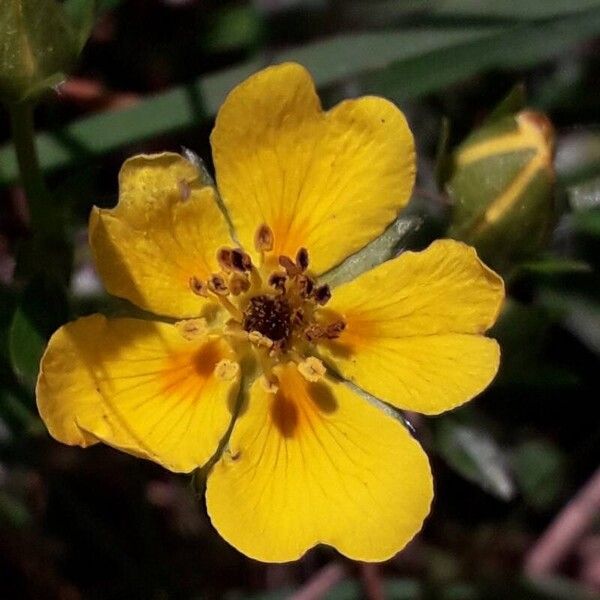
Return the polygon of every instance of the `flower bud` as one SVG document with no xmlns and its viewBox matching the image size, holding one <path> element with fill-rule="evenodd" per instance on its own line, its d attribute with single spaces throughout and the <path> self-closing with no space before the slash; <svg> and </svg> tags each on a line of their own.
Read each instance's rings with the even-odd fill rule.
<svg viewBox="0 0 600 600">
<path fill-rule="evenodd" d="M 80 33 L 66 14 L 61 4 L 55 0 L 1 0 L 0 6 L 0 100 L 8 104 L 25 100 L 61 82 L 65 77 L 66 72 L 72 67 L 81 47 Z"/>
<path fill-rule="evenodd" d="M 554 200 L 555 173 L 553 164 L 554 134 L 552 125 L 544 114 L 524 109 L 515 115 L 506 116 L 488 123 L 471 134 L 454 152 L 452 174 L 446 186 L 453 203 L 452 217 L 449 235 L 475 246 L 483 260 L 500 271 L 508 268 L 511 264 L 535 253 L 547 240 L 555 219 Z"/>
</svg>

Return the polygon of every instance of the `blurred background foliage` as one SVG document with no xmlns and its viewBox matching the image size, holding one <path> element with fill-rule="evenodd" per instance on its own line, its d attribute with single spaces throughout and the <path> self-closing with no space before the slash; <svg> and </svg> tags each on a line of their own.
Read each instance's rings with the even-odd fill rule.
<svg viewBox="0 0 600 600">
<path fill-rule="evenodd" d="M 0 117 L 0 598 L 177 598 L 274 599 L 285 598 L 470 600 L 595 598 L 600 592 L 600 534 L 597 517 L 600 504 L 598 407 L 600 336 L 600 0 L 253 0 L 66 0 L 48 12 L 45 1 L 27 0 L 36 29 L 23 34 L 44 56 L 38 72 L 18 81 L 10 69 L 8 5 L 19 0 L 1 0 L 0 88 L 12 104 Z M 510 296 L 494 333 L 503 346 L 502 370 L 493 385 L 473 403 L 436 419 L 408 415 L 431 458 L 436 479 L 436 501 L 422 534 L 395 559 L 376 567 L 348 563 L 327 548 L 317 548 L 293 565 L 261 565 L 238 554 L 214 533 L 188 479 L 100 446 L 82 452 L 51 441 L 37 416 L 33 394 L 39 359 L 50 332 L 68 319 L 99 310 L 111 315 L 130 313 L 133 308 L 104 294 L 90 260 L 85 227 L 91 205 L 114 206 L 119 165 L 131 153 L 191 148 L 210 163 L 208 137 L 214 116 L 228 89 L 267 63 L 298 60 L 312 71 L 327 107 L 350 95 L 381 94 L 398 103 L 406 113 L 418 143 L 419 177 L 410 208 L 383 236 L 345 268 L 354 269 L 404 248 L 421 248 L 445 234 L 469 241 L 505 276 Z M 18 162 L 10 137 L 10 119 L 24 96 L 38 99 L 35 120 L 39 165 L 50 193 L 36 206 L 36 191 L 20 185 Z M 53 56 L 46 57 L 48 28 L 55 25 L 63 37 Z M 469 154 L 479 143 L 480 160 L 469 163 Z M 507 133 L 518 139 L 515 148 L 502 142 Z"/>
</svg>

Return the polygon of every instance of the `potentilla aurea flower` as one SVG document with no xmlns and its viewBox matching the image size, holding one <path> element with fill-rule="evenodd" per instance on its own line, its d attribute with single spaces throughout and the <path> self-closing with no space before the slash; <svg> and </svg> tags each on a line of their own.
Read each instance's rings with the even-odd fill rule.
<svg viewBox="0 0 600 600">
<path fill-rule="evenodd" d="M 67 444 L 85 446 L 100 442 L 156 462 L 175 472 L 190 472 L 208 463 L 207 506 L 212 523 L 225 539 L 247 555 L 263 561 L 291 561 L 319 542 L 331 545 L 350 558 L 371 561 L 385 560 L 403 548 L 421 527 L 433 496 L 431 472 L 425 452 L 400 422 L 357 394 L 356 386 L 398 408 L 434 415 L 464 403 L 488 386 L 499 366 L 498 343 L 484 336 L 497 317 L 504 296 L 503 281 L 479 260 L 473 248 L 452 240 L 438 240 L 423 252 L 407 252 L 332 290 L 318 278 L 381 233 L 409 200 L 416 172 L 413 139 L 403 114 L 391 102 L 374 96 L 345 101 L 324 113 L 310 76 L 302 66 L 288 63 L 264 69 L 233 89 L 220 109 L 211 138 L 218 191 L 206 182 L 195 162 L 171 153 L 134 157 L 125 163 L 119 175 L 120 197 L 114 210 L 94 209 L 90 222 L 90 240 L 98 270 L 108 291 L 158 316 L 155 320 L 109 319 L 97 314 L 69 323 L 54 334 L 43 358 L 37 392 L 39 411 L 53 437 Z M 220 199 L 232 223 L 232 233 L 220 207 Z"/>
</svg>

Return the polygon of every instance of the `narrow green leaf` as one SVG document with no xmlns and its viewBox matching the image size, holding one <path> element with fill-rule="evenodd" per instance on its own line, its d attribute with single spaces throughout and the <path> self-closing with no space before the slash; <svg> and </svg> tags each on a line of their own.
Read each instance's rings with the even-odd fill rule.
<svg viewBox="0 0 600 600">
<path fill-rule="evenodd" d="M 589 264 L 583 261 L 565 258 L 555 257 L 545 257 L 534 261 L 528 261 L 519 265 L 519 269 L 535 275 L 562 275 L 566 274 L 591 272 L 592 268 Z"/>
<path fill-rule="evenodd" d="M 64 10 L 70 19 L 76 33 L 78 42 L 78 50 L 82 49 L 87 41 L 91 33 L 96 15 L 97 4 L 97 0 L 65 0 L 63 3 Z"/>
<path fill-rule="evenodd" d="M 567 49 L 577 43 L 595 36 L 600 32 L 600 9 L 595 9 L 541 24 L 532 23 L 504 26 L 472 40 L 464 40 L 444 49 L 433 50 L 410 59 L 400 60 L 395 64 L 379 73 L 373 84 L 376 92 L 392 96 L 397 101 L 404 101 L 414 97 L 440 90 L 449 85 L 491 68 L 525 68 L 560 55 Z"/>
<path fill-rule="evenodd" d="M 52 333 L 68 319 L 68 307 L 66 295 L 62 287 L 55 283 L 45 280 L 34 280 L 24 291 L 17 305 L 11 324 L 9 332 L 9 355 L 14 372 L 22 383 L 31 389 L 35 386 L 40 362 L 47 341 Z"/>
<path fill-rule="evenodd" d="M 542 510 L 551 508 L 559 498 L 564 485 L 564 479 L 565 457 L 556 445 L 544 440 L 529 439 L 523 442 L 514 449 L 512 455 L 512 463 L 517 484 L 526 502 L 534 508 Z"/>
<path fill-rule="evenodd" d="M 273 63 L 296 59 L 312 71 L 319 86 L 329 86 L 346 80 L 351 77 L 384 69 L 383 81 L 378 79 L 382 93 L 404 100 L 437 90 L 490 67 L 530 64 L 558 55 L 569 47 L 600 33 L 600 10 L 545 23 L 543 27 L 537 24 L 519 27 L 502 25 L 410 29 L 393 32 L 342 35 L 274 55 Z M 149 99 L 134 107 L 84 118 L 53 134 L 38 135 L 38 145 L 42 168 L 49 171 L 86 160 L 128 144 L 132 144 L 191 126 L 214 115 L 230 88 L 263 65 L 260 61 L 252 61 L 235 68 L 202 77 L 193 84 L 174 89 Z M 14 181 L 17 175 L 17 167 L 12 147 L 0 148 L 0 186 Z M 376 92 L 378 86 L 374 84 L 367 91 Z M 194 99 L 202 98 L 202 110 Z"/>
<path fill-rule="evenodd" d="M 453 417 L 445 416 L 439 418 L 435 425 L 435 441 L 438 452 L 451 467 L 468 480 L 478 485 L 490 493 L 503 500 L 508 501 L 514 497 L 515 491 L 513 480 L 506 454 L 499 446 L 489 433 L 482 428 L 471 425 L 460 423 Z"/>
<path fill-rule="evenodd" d="M 600 6 L 600 0 L 546 0 L 540 1 L 506 0 L 495 0 L 491 2 L 484 2 L 480 0 L 439 0 L 430 12 L 442 16 L 466 18 L 464 17 L 491 18 L 506 18 L 538 20 L 572 14 Z"/>
<path fill-rule="evenodd" d="M 445 117 L 442 119 L 436 151 L 435 168 L 435 180 L 438 191 L 444 192 L 446 184 L 452 173 L 452 157 L 450 149 L 451 124 L 449 119 Z"/>
<path fill-rule="evenodd" d="M 253 5 L 226 7 L 216 13 L 212 18 L 208 30 L 205 34 L 203 42 L 205 49 L 211 52 L 222 52 L 251 47 L 258 42 L 262 34 L 262 23 L 260 15 Z"/>
</svg>

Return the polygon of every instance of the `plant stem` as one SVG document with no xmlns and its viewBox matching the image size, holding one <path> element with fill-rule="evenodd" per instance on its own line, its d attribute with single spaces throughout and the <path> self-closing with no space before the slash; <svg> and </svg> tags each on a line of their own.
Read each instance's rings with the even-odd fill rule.
<svg viewBox="0 0 600 600">
<path fill-rule="evenodd" d="M 49 194 L 44 182 L 40 168 L 35 143 L 35 138 L 33 114 L 33 105 L 27 101 L 11 105 L 10 110 L 12 136 L 20 172 L 20 178 L 27 197 L 30 215 L 31 227 L 34 232 L 46 230 L 53 223 L 54 219 L 45 219 L 45 214 L 48 210 Z"/>
</svg>

